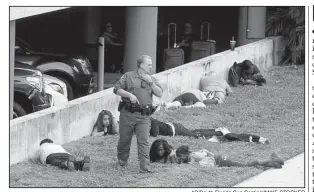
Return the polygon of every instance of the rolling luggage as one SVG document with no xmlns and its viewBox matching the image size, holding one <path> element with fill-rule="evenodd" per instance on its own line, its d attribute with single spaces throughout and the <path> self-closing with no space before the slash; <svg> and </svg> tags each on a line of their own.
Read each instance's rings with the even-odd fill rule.
<svg viewBox="0 0 314 192">
<path fill-rule="evenodd" d="M 167 47 L 164 51 L 163 64 L 164 62 L 164 69 L 167 70 L 184 64 L 184 51 L 180 48 L 176 48 L 175 45 L 172 47 L 170 47 L 170 27 L 172 24 L 175 28 L 174 29 L 174 41 L 176 44 L 176 24 L 174 23 L 169 23 L 168 26 L 168 49 Z"/>
<path fill-rule="evenodd" d="M 199 41 L 194 41 L 191 43 L 190 60 L 190 61 L 194 61 L 208 56 L 216 53 L 216 42 L 213 40 L 209 40 L 209 37 L 210 23 L 206 22 L 202 22 L 201 25 L 201 40 Z M 207 39 L 203 41 L 203 32 L 204 24 L 207 24 Z"/>
</svg>

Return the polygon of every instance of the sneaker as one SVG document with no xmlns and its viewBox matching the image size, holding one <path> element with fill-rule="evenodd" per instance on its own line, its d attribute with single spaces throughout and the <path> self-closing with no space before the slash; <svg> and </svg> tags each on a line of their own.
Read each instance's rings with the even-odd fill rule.
<svg viewBox="0 0 314 192">
<path fill-rule="evenodd" d="M 75 170 L 75 166 L 73 161 L 71 161 L 67 160 L 66 163 L 67 163 L 67 167 L 68 171 L 69 171 L 71 172 Z"/>
<path fill-rule="evenodd" d="M 149 169 L 144 169 L 146 170 L 140 170 L 139 173 L 155 173 L 153 171 Z"/>
<path fill-rule="evenodd" d="M 61 162 L 58 167 L 61 169 L 67 169 L 68 167 L 68 160 Z"/>
<path fill-rule="evenodd" d="M 265 144 L 269 144 L 270 143 L 268 139 L 263 137 L 260 137 L 259 139 L 259 143 Z"/>
<path fill-rule="evenodd" d="M 271 160 L 277 162 L 282 165 L 284 165 L 284 161 L 275 153 L 272 153 L 271 156 Z"/>
<path fill-rule="evenodd" d="M 89 156 L 85 156 L 82 162 L 83 162 L 82 165 L 81 171 L 90 171 L 90 157 Z"/>
<path fill-rule="evenodd" d="M 210 142 L 220 143 L 219 142 L 219 141 L 218 137 L 214 135 L 215 136 L 213 136 L 209 139 L 207 140 Z"/>
<path fill-rule="evenodd" d="M 127 161 L 122 160 L 118 160 L 119 164 L 122 168 L 127 168 Z"/>
<path fill-rule="evenodd" d="M 216 129 L 215 128 L 215 132 L 220 132 L 224 135 L 225 135 L 229 133 L 232 133 L 225 127 L 220 127 Z"/>
</svg>

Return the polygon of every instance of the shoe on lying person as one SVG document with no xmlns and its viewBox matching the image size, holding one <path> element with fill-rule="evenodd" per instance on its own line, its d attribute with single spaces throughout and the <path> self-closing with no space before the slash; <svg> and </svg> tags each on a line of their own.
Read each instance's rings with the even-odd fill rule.
<svg viewBox="0 0 314 192">
<path fill-rule="evenodd" d="M 215 136 L 213 136 L 209 139 L 207 140 L 210 142 L 220 143 L 219 142 L 219 141 L 218 137 L 214 135 Z"/>
<path fill-rule="evenodd" d="M 153 173 L 155 172 L 149 169 L 145 169 L 145 170 L 140 169 L 139 173 Z"/>
<path fill-rule="evenodd" d="M 127 168 L 127 161 L 126 161 L 119 159 L 121 160 L 118 160 L 119 165 L 123 168 Z"/>
<path fill-rule="evenodd" d="M 68 171 L 70 171 L 70 172 L 75 170 L 75 166 L 73 161 L 71 161 L 67 160 L 66 162 Z"/>
<path fill-rule="evenodd" d="M 89 156 L 85 156 L 82 162 L 83 162 L 82 165 L 81 171 L 90 171 L 90 157 Z"/>
<path fill-rule="evenodd" d="M 265 144 L 269 144 L 270 143 L 268 139 L 263 137 L 260 137 L 259 139 L 259 143 Z"/>
<path fill-rule="evenodd" d="M 232 133 L 227 129 L 229 128 L 224 127 L 220 127 L 216 129 L 215 128 L 215 132 L 220 132 L 224 135 L 225 135 L 229 133 Z"/>
</svg>

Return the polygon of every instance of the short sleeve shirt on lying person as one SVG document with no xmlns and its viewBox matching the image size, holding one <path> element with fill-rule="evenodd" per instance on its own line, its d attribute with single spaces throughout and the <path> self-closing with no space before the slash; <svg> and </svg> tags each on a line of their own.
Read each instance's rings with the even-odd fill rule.
<svg viewBox="0 0 314 192">
<path fill-rule="evenodd" d="M 39 158 L 42 164 L 46 164 L 46 160 L 47 158 L 50 154 L 59 153 L 65 153 L 69 154 L 62 146 L 54 143 L 45 143 L 43 144 L 39 147 L 38 153 L 39 157 Z"/>
<path fill-rule="evenodd" d="M 203 149 L 198 151 L 190 153 L 190 158 L 193 158 L 195 162 L 199 163 L 202 166 L 208 167 L 212 167 L 216 166 L 215 154 L 208 151 L 209 150 Z"/>
<path fill-rule="evenodd" d="M 116 93 L 118 89 L 122 89 L 126 91 L 131 93 L 137 97 L 141 105 L 144 106 L 150 104 L 152 104 L 152 97 L 153 93 L 152 89 L 149 84 L 140 77 L 137 70 L 133 71 L 132 71 L 125 73 L 115 85 L 114 88 L 114 93 Z M 162 87 L 158 82 L 155 77 L 151 76 L 154 83 L 156 85 L 162 89 Z"/>
</svg>

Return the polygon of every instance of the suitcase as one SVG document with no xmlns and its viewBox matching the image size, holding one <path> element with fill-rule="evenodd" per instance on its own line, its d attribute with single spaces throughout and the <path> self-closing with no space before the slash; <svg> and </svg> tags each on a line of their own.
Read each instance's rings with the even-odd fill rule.
<svg viewBox="0 0 314 192">
<path fill-rule="evenodd" d="M 213 40 L 209 40 L 209 37 L 210 23 L 206 22 L 202 22 L 201 25 L 201 40 L 199 41 L 193 41 L 191 44 L 190 59 L 188 60 L 193 61 L 194 61 L 208 56 L 216 53 L 216 42 Z M 202 41 L 203 37 L 203 30 L 204 24 L 207 24 L 207 40 Z"/>
<path fill-rule="evenodd" d="M 181 48 L 171 47 L 170 46 L 170 26 L 172 26 L 172 24 L 175 28 L 174 37 L 174 41 L 176 44 L 176 24 L 174 23 L 169 23 L 168 26 L 168 49 L 167 47 L 164 51 L 163 63 L 165 71 L 166 70 L 179 66 L 183 65 L 184 63 L 184 52 Z"/>
</svg>

